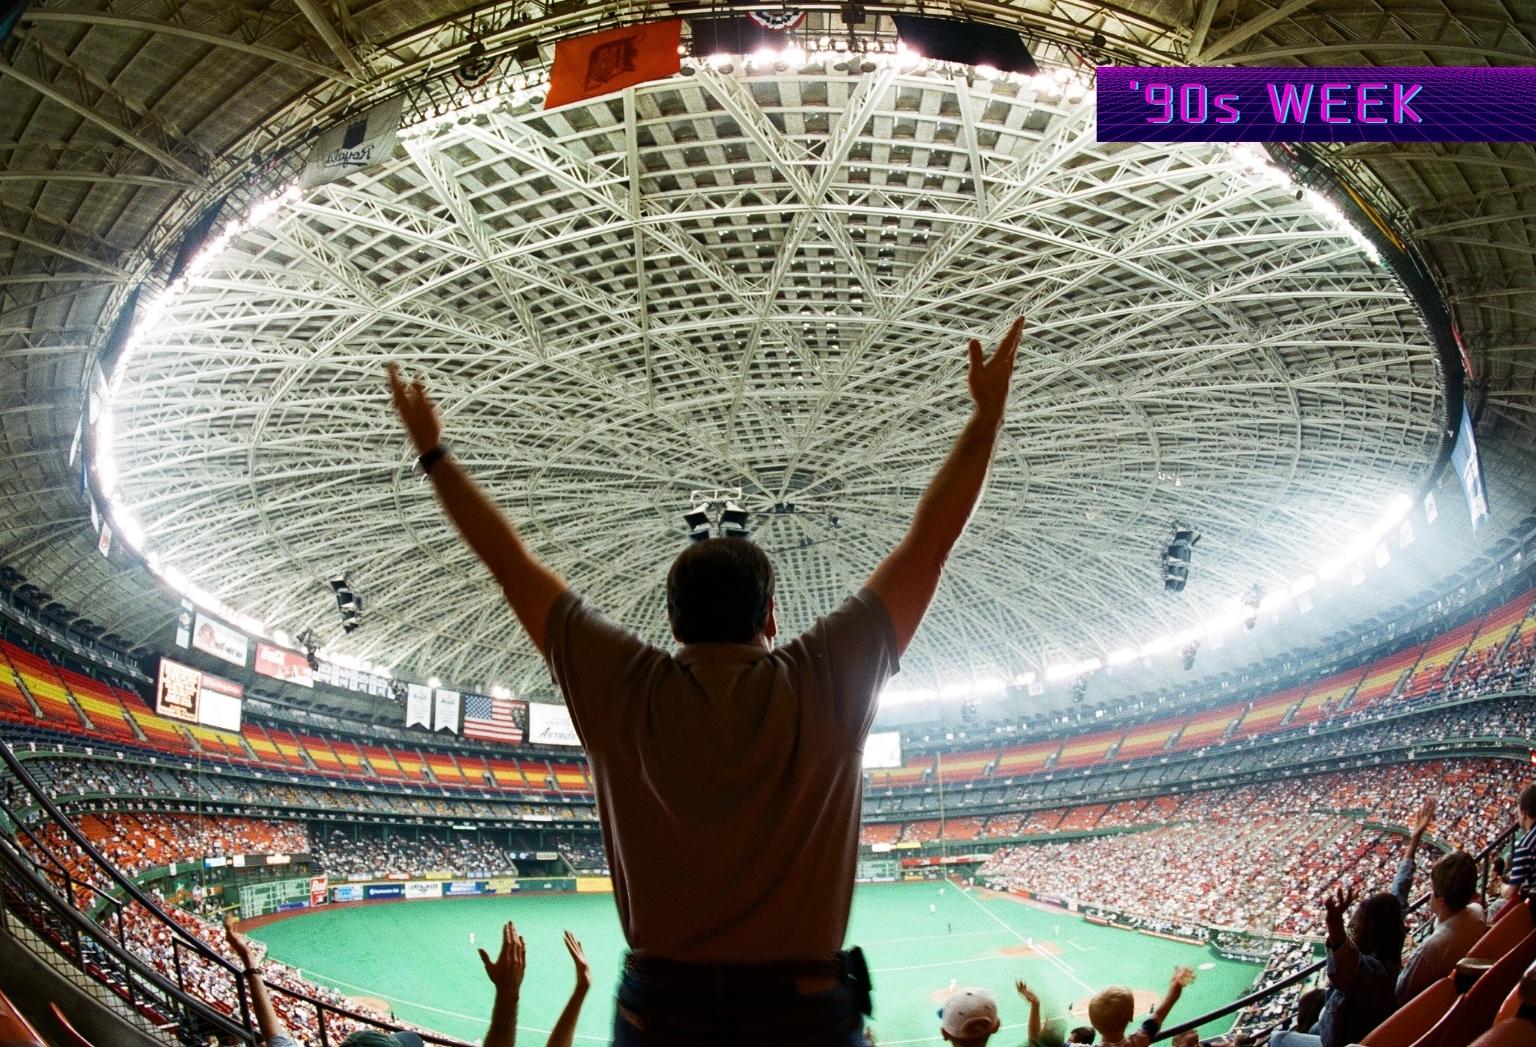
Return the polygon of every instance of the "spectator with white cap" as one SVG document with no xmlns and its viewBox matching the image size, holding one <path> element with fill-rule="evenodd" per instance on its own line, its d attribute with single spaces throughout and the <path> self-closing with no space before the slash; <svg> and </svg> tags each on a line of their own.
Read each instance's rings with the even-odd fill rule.
<svg viewBox="0 0 1536 1047">
<path fill-rule="evenodd" d="M 944 1040 L 959 1047 L 984 1047 L 1001 1026 L 997 1011 L 997 1002 L 992 993 L 982 988 L 962 988 L 951 994 L 938 1012 L 941 1022 L 941 1033 Z"/>
</svg>

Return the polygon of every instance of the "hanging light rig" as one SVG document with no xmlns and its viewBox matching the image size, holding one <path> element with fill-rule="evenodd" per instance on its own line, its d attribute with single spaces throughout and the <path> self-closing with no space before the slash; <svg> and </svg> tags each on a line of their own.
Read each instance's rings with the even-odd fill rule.
<svg viewBox="0 0 1536 1047">
<path fill-rule="evenodd" d="M 689 540 L 694 542 L 706 540 L 712 536 L 712 512 L 714 516 L 715 533 L 720 537 L 750 539 L 751 535 L 748 525 L 748 512 L 741 506 L 742 494 L 740 488 L 706 491 L 693 491 L 690 496 L 691 508 L 682 514 Z"/>
</svg>

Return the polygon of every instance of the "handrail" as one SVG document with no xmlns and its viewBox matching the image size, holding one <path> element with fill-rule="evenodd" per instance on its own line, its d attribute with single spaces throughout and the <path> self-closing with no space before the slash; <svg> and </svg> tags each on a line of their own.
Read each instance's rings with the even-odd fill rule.
<svg viewBox="0 0 1536 1047">
<path fill-rule="evenodd" d="M 244 1023 L 230 1026 L 247 1042 L 255 1034 L 251 1026 L 247 988 L 241 969 L 207 945 L 156 904 L 83 836 L 77 827 L 56 806 L 21 763 L 4 739 L 0 739 L 0 759 L 68 838 L 86 853 L 92 862 L 129 895 L 125 901 L 75 879 L 57 858 L 41 843 L 49 859 L 62 867 L 67 884 L 86 886 L 120 905 L 140 903 L 155 920 L 173 932 L 173 950 L 188 948 L 198 956 L 221 967 L 232 979 Z M 321 1047 L 330 1047 L 324 1017 L 328 1014 L 377 1028 L 396 1030 L 399 1026 L 314 997 L 300 991 L 269 983 L 268 990 L 312 1008 L 319 1019 Z M 27 865 L 39 866 L 39 862 L 23 853 L 14 844 L 0 836 L 0 855 L 12 852 L 25 858 L 24 862 L 9 861 L 30 884 L 43 886 L 46 897 L 54 897 L 53 889 Z M 92 939 L 100 942 L 106 930 L 71 905 L 65 905 L 64 917 L 78 928 L 85 928 Z M 146 966 L 157 986 L 168 989 L 178 999 L 185 997 L 197 1007 L 208 1009 L 208 1005 Z M 417 1033 L 424 1042 L 449 1047 L 471 1047 L 464 1042 L 427 1032 Z M 132 957 L 139 966 L 144 966 L 128 949 L 113 943 L 113 955 Z M 37 835 L 23 825 L 29 837 L 37 842 Z M 91 934 L 88 928 L 96 928 L 102 935 Z M 180 952 L 175 953 L 179 972 Z"/>
<path fill-rule="evenodd" d="M 1252 992 L 1231 1003 L 1162 1030 L 1153 1039 L 1153 1043 L 1171 1039 L 1267 999 L 1315 974 L 1326 967 L 1326 960 L 1319 960 L 1274 984 Z M 1518 829 L 1518 824 L 1511 824 L 1481 850 L 1474 858 L 1484 869 L 1483 885 L 1486 890 L 1486 871 L 1492 857 L 1512 840 Z M 1405 915 L 1418 911 L 1429 902 L 1431 895 L 1426 893 L 1414 901 L 1406 910 Z"/>
<path fill-rule="evenodd" d="M 43 900 L 52 916 L 63 921 L 72 928 L 75 938 L 74 962 L 82 968 L 86 961 L 81 945 L 85 938 L 143 982 L 153 986 L 161 993 L 193 1011 L 199 1018 L 248 1043 L 256 1042 L 252 1032 L 204 1001 L 181 989 L 123 944 L 113 940 L 103 927 L 80 912 L 70 900 L 59 896 L 52 886 L 31 867 L 32 863 L 11 841 L 0 837 L 0 866 L 6 869 L 25 886 L 29 894 Z M 127 978 L 128 988 L 132 992 L 132 978 Z"/>
</svg>

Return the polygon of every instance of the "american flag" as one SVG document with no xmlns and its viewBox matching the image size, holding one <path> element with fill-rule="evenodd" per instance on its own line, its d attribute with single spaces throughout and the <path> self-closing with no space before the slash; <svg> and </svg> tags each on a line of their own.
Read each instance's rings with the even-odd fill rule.
<svg viewBox="0 0 1536 1047">
<path fill-rule="evenodd" d="M 463 733 L 465 737 L 477 738 L 515 743 L 522 743 L 524 735 L 524 726 L 514 714 L 514 708 L 518 703 L 513 700 L 495 698 L 474 694 L 464 694 L 464 709 Z"/>
</svg>

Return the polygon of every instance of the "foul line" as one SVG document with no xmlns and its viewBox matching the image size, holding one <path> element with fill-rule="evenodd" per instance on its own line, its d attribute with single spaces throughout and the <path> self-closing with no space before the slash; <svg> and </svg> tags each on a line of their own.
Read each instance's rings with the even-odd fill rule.
<svg viewBox="0 0 1536 1047">
<path fill-rule="evenodd" d="M 984 913 L 1023 943 L 1030 944 L 1030 940 L 989 910 L 977 899 L 962 889 L 959 893 L 973 903 Z M 1037 954 L 1056 967 L 1085 991 L 1091 994 L 1095 990 L 1075 975 L 1070 967 L 1041 949 Z"/>
</svg>

